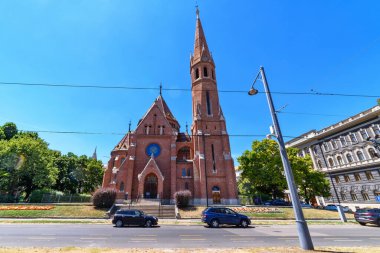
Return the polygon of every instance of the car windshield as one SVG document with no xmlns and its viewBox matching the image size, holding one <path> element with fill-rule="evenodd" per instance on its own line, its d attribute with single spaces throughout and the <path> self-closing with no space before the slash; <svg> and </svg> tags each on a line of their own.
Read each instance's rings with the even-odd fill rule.
<svg viewBox="0 0 380 253">
<path fill-rule="evenodd" d="M 141 213 L 140 214 L 140 215 L 144 215 L 144 212 L 142 211 L 136 211 Z"/>
<path fill-rule="evenodd" d="M 377 212 L 373 209 L 359 209 L 355 211 L 358 213 L 362 213 L 373 212 Z"/>
</svg>

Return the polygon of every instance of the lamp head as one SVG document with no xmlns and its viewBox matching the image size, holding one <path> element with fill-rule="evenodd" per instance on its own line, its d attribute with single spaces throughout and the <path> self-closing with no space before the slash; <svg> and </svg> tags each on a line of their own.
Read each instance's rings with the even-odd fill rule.
<svg viewBox="0 0 380 253">
<path fill-rule="evenodd" d="M 248 93 L 250 95 L 256 95 L 258 92 L 258 90 L 257 90 L 252 86 Z"/>
</svg>

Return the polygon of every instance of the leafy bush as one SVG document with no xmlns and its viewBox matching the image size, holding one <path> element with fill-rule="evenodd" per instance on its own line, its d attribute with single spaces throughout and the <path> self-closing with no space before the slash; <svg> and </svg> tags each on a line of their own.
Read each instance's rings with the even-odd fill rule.
<svg viewBox="0 0 380 253">
<path fill-rule="evenodd" d="M 93 196 L 93 204 L 95 207 L 102 208 L 109 208 L 114 204 L 116 197 L 116 191 L 115 189 L 105 188 L 101 188 L 97 190 L 96 190 Z"/>
<path fill-rule="evenodd" d="M 183 207 L 187 207 L 192 196 L 191 192 L 188 190 L 182 190 L 184 191 L 179 191 L 174 193 L 174 198 L 177 206 L 182 208 Z"/>
<path fill-rule="evenodd" d="M 29 198 L 29 203 L 41 203 L 43 199 L 44 194 L 50 194 L 54 192 L 53 190 L 47 189 L 39 189 L 32 191 L 32 192 Z"/>
</svg>

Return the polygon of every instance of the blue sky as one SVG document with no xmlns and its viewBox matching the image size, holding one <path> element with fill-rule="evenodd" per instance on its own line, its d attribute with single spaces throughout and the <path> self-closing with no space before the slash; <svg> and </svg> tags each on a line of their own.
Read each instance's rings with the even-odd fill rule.
<svg viewBox="0 0 380 253">
<path fill-rule="evenodd" d="M 2 0 L 0 6 L 0 82 L 45 83 L 59 84 L 144 87 L 158 88 L 161 81 L 164 88 L 190 89 L 189 56 L 193 49 L 195 25 L 195 1 L 161 0 L 130 1 L 124 0 L 74 0 L 68 1 L 26 0 L 22 1 Z M 378 17 L 380 1 L 331 0 L 321 1 L 248 0 L 244 1 L 212 0 L 198 0 L 200 15 L 209 47 L 215 60 L 218 89 L 222 91 L 248 91 L 261 65 L 265 67 L 267 78 L 272 92 L 309 92 L 313 89 L 318 92 L 373 95 L 380 95 L 380 23 Z M 159 90 L 129 90 L 43 87 L 0 84 L 0 125 L 10 121 L 16 123 L 19 129 L 26 130 L 70 131 L 112 133 L 126 133 L 131 119 L 133 129 L 157 96 Z M 272 94 L 277 109 L 287 105 L 278 116 L 284 136 L 297 136 L 312 129 L 320 129 L 375 105 L 377 98 L 329 96 Z M 271 121 L 264 93 L 251 97 L 244 92 L 220 92 L 220 100 L 227 122 L 229 135 L 267 135 Z M 92 135 L 40 133 L 52 148 L 64 152 L 91 155 L 96 146 L 99 158 L 106 162 L 112 149 L 123 136 L 110 134 Z M 186 122 L 192 123 L 190 91 L 164 91 L 163 95 L 184 132 Z M 235 158 L 251 147 L 252 140 L 264 138 L 259 136 L 243 137 L 231 136 L 231 149 Z M 262 83 L 257 83 L 257 88 L 263 92 Z"/>
</svg>

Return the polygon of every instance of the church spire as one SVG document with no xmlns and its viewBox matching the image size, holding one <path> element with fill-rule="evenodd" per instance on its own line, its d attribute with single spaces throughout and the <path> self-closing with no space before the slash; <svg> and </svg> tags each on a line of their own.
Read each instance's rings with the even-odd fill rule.
<svg viewBox="0 0 380 253">
<path fill-rule="evenodd" d="M 194 47 L 194 51 L 192 59 L 192 63 L 194 64 L 200 61 L 212 61 L 212 57 L 210 52 L 209 51 L 203 29 L 199 15 L 199 9 L 197 5 L 196 8 L 196 17 L 197 15 L 196 24 L 195 36 Z"/>
</svg>

